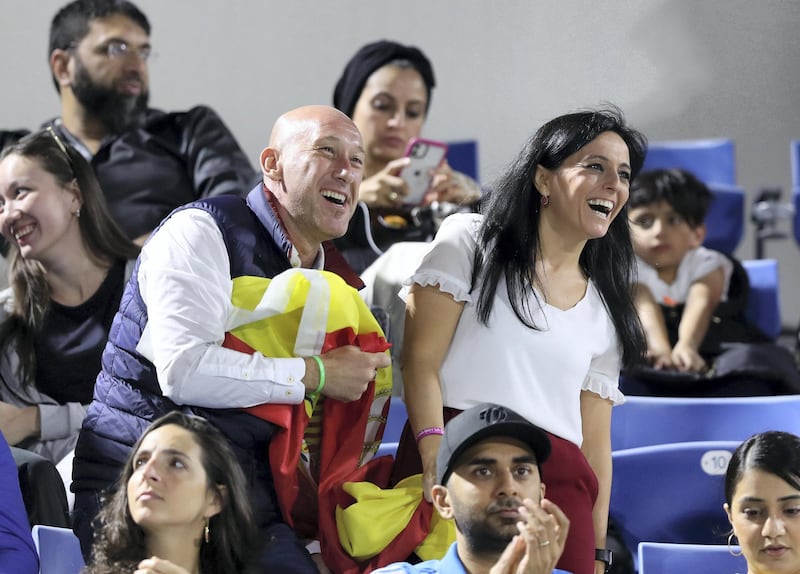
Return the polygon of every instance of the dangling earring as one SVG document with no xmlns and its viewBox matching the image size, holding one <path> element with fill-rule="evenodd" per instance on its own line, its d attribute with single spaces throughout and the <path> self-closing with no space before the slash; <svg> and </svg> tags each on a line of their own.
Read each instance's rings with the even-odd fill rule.
<svg viewBox="0 0 800 574">
<path fill-rule="evenodd" d="M 210 519 L 208 518 L 207 517 L 206 522 L 204 529 L 204 539 L 206 544 L 210 543 L 209 542 L 210 532 L 209 523 Z"/>
<path fill-rule="evenodd" d="M 550 200 L 548 195 L 541 195 L 540 201 L 541 205 L 541 206 L 545 208 L 549 206 Z"/>
<path fill-rule="evenodd" d="M 81 210 L 80 207 L 78 207 L 75 213 L 76 218 L 79 219 L 80 217 Z"/>
<path fill-rule="evenodd" d="M 727 540 L 727 544 L 729 553 L 733 556 L 736 557 L 742 556 L 743 552 L 740 548 L 740 550 L 738 554 L 734 552 L 733 547 L 733 539 L 735 535 L 732 531 Z"/>
</svg>

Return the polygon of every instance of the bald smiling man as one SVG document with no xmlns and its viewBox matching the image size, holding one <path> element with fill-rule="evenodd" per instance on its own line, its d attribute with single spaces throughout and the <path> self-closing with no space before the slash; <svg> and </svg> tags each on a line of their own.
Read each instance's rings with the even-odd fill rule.
<svg viewBox="0 0 800 574">
<path fill-rule="evenodd" d="M 329 242 L 345 233 L 357 201 L 364 160 L 361 136 L 352 121 L 336 109 L 323 106 L 307 106 L 287 112 L 275 122 L 267 148 L 259 156 L 264 180 L 244 198 L 234 196 L 205 199 L 176 210 L 157 230 L 144 247 L 115 318 L 96 388 L 76 449 L 73 489 L 76 493 L 75 527 L 86 553 L 91 540 L 91 521 L 97 512 L 100 492 L 112 485 L 134 442 L 151 421 L 170 410 L 188 410 L 209 419 L 228 436 L 251 483 L 252 506 L 268 543 L 261 562 L 265 572 L 309 572 L 326 571 L 317 554 L 314 560 L 294 532 L 282 520 L 267 453 L 275 426 L 240 409 L 266 403 L 297 405 L 314 392 L 346 402 L 359 400 L 378 370 L 389 365 L 389 354 L 365 352 L 354 346 L 340 347 L 314 357 L 273 358 L 257 352 L 250 354 L 222 346 L 236 307 L 232 303 L 233 281 L 238 277 L 271 278 L 294 267 L 335 272 L 350 285 L 359 289 L 362 284 Z"/>
</svg>

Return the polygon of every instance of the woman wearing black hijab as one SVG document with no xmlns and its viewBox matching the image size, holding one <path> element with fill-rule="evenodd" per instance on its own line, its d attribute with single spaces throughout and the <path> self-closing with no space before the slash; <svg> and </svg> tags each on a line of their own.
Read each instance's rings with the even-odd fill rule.
<svg viewBox="0 0 800 574">
<path fill-rule="evenodd" d="M 403 155 L 409 140 L 420 135 L 429 108 L 435 80 L 432 67 L 427 57 L 417 48 L 386 40 L 382 40 L 362 46 L 349 61 L 335 87 L 333 102 L 335 107 L 351 117 L 362 134 L 366 155 L 364 178 L 360 188 L 359 198 L 369 209 L 402 211 L 403 198 L 408 192 L 407 185 L 399 174 L 408 161 Z M 444 201 L 459 204 L 471 204 L 480 197 L 480 189 L 475 181 L 463 174 L 453 171 L 446 162 L 437 170 L 425 202 Z M 349 248 L 360 243 L 354 235 L 364 231 L 356 229 L 353 224 L 341 246 L 346 255 Z M 351 261 L 360 272 L 366 265 Z M 378 251 L 373 254 L 368 263 L 378 255 Z"/>
</svg>

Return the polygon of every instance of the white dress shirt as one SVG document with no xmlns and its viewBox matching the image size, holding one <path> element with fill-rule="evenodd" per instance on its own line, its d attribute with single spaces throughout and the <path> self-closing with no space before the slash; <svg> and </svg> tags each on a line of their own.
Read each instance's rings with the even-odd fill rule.
<svg viewBox="0 0 800 574">
<path fill-rule="evenodd" d="M 160 387 L 165 396 L 176 403 L 212 408 L 240 408 L 266 403 L 299 404 L 305 396 L 303 381 L 305 366 L 303 358 L 269 358 L 259 353 L 247 354 L 222 347 L 228 320 L 234 310 L 231 299 L 233 285 L 228 254 L 221 232 L 212 216 L 203 210 L 188 208 L 172 215 L 149 240 L 142 250 L 138 278 L 140 293 L 147 307 L 148 321 L 137 350 L 155 365 Z M 321 249 L 314 266 L 321 269 L 325 258 Z M 295 257 L 289 257 L 294 262 L 300 261 Z"/>
</svg>

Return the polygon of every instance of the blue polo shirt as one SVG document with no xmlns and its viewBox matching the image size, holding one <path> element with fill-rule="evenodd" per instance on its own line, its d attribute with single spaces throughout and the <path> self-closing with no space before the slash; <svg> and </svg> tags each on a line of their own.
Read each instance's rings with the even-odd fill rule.
<svg viewBox="0 0 800 574">
<path fill-rule="evenodd" d="M 454 542 L 450 547 L 445 556 L 440 560 L 430 560 L 418 564 L 400 563 L 395 563 L 379 569 L 374 570 L 372 574 L 467 574 L 466 569 L 457 554 L 456 543 Z M 552 574 L 571 574 L 566 571 L 555 569 Z"/>
</svg>

